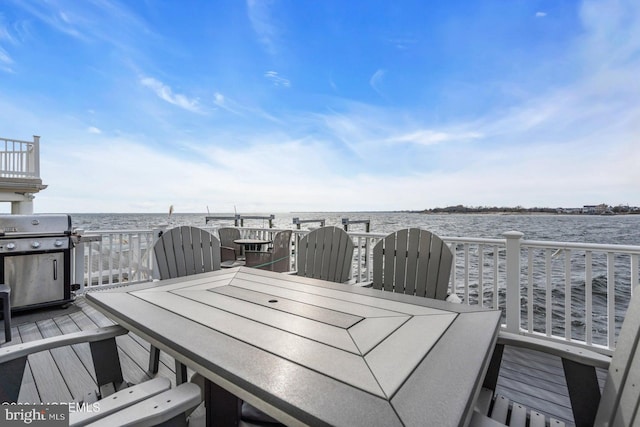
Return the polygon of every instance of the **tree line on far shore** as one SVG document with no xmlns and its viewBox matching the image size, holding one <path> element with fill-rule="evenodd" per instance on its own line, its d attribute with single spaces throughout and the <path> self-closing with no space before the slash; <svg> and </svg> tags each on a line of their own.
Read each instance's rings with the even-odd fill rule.
<svg viewBox="0 0 640 427">
<path fill-rule="evenodd" d="M 441 208 L 439 207 L 420 211 L 423 213 L 516 213 L 533 213 L 564 214 L 608 214 L 640 213 L 640 208 L 621 205 L 612 207 L 607 205 L 599 205 L 596 207 L 586 206 L 583 208 L 556 208 L 540 207 L 526 208 L 521 206 L 511 207 L 482 206 L 474 207 L 459 205 Z"/>
</svg>

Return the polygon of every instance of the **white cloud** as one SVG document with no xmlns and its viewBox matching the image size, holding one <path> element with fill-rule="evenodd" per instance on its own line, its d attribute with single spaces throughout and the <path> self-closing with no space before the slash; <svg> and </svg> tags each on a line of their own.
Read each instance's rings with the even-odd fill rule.
<svg viewBox="0 0 640 427">
<path fill-rule="evenodd" d="M 276 43 L 279 36 L 279 29 L 272 23 L 271 8 L 272 2 L 267 0 L 247 0 L 247 10 L 249 19 L 254 30 L 258 37 L 259 42 L 264 45 L 268 53 L 273 54 L 277 53 Z"/>
<path fill-rule="evenodd" d="M 267 79 L 271 81 L 275 86 L 290 87 L 291 85 L 290 80 L 279 75 L 279 73 L 275 71 L 267 71 L 264 75 Z"/>
<path fill-rule="evenodd" d="M 1 47 L 0 48 L 0 69 L 1 69 L 7 72 L 13 72 L 12 68 L 9 66 L 14 63 L 12 59 L 5 50 Z"/>
<path fill-rule="evenodd" d="M 91 126 L 91 127 L 88 128 L 87 131 L 92 134 L 101 134 L 102 132 L 99 128 Z"/>
<path fill-rule="evenodd" d="M 142 85 L 151 89 L 156 93 L 156 95 L 165 101 L 189 111 L 200 113 L 202 112 L 197 99 L 191 99 L 184 95 L 180 94 L 174 94 L 171 88 L 158 80 L 150 77 L 144 77 L 140 79 Z"/>
<path fill-rule="evenodd" d="M 538 11 L 540 12 L 536 12 L 535 16 L 539 18 L 544 17 L 548 14 L 545 12 Z"/>
<path fill-rule="evenodd" d="M 370 86 L 380 95 L 382 96 L 382 93 L 380 89 L 380 86 L 382 82 L 383 78 L 386 73 L 386 70 L 380 69 L 378 69 L 372 76 L 369 81 Z"/>
<path fill-rule="evenodd" d="M 466 141 L 481 138 L 481 134 L 477 132 L 470 132 L 454 133 L 442 131 L 426 130 L 419 130 L 411 133 L 399 135 L 389 139 L 390 142 L 396 142 L 413 143 L 421 145 L 431 145 L 449 141 Z"/>
</svg>

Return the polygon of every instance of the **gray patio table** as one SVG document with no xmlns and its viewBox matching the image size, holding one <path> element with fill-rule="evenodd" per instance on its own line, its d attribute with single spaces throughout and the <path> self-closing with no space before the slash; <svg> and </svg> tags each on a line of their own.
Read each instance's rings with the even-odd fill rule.
<svg viewBox="0 0 640 427">
<path fill-rule="evenodd" d="M 234 243 L 239 244 L 244 246 L 245 250 L 261 250 L 263 245 L 271 243 L 270 240 L 246 238 L 247 239 L 238 239 L 234 240 Z"/>
<path fill-rule="evenodd" d="M 440 301 L 255 269 L 241 267 L 168 280 L 87 293 L 87 301 L 121 325 L 140 336 L 205 377 L 205 398 L 208 425 L 234 425 L 238 420 L 239 398 L 246 401 L 287 425 L 378 426 L 456 426 L 468 424 L 492 353 L 500 323 L 500 312 Z"/>
</svg>

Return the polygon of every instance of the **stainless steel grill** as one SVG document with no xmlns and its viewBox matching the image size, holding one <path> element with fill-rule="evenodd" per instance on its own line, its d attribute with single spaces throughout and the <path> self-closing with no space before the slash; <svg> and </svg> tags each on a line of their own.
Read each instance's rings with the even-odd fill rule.
<svg viewBox="0 0 640 427">
<path fill-rule="evenodd" d="M 62 305 L 72 301 L 71 270 L 71 250 L 73 245 L 70 215 L 0 215 L 0 283 L 4 283 L 11 287 L 11 301 L 12 311 L 23 310 L 53 305 Z"/>
</svg>

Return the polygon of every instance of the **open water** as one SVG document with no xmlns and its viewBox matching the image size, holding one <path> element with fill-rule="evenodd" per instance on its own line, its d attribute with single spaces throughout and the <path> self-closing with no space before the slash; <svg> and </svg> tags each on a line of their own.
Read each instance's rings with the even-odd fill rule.
<svg viewBox="0 0 640 427">
<path fill-rule="evenodd" d="M 342 218 L 353 220 L 370 220 L 370 232 L 389 233 L 402 228 L 419 227 L 427 229 L 440 236 L 455 237 L 501 238 L 504 232 L 515 230 L 524 233 L 524 239 L 607 244 L 640 245 L 640 215 L 615 215 L 611 216 L 587 215 L 507 214 L 429 214 L 402 212 L 328 212 L 306 213 L 275 213 L 274 228 L 295 228 L 292 221 L 294 217 L 304 219 L 324 219 L 327 225 L 334 225 L 342 227 Z M 149 229 L 160 224 L 168 224 L 172 227 L 182 225 L 205 226 L 205 214 L 142 214 L 124 213 L 122 214 L 71 214 L 73 227 L 88 230 L 96 230 Z M 245 220 L 245 226 L 267 227 L 269 222 L 265 220 Z M 210 222 L 210 226 L 234 225 L 231 220 Z M 351 224 L 349 230 L 364 230 L 364 224 Z M 317 226 L 317 224 L 303 224 L 303 228 Z M 215 214 L 216 217 L 232 214 Z M 269 214 L 249 214 L 256 216 Z"/>
</svg>

